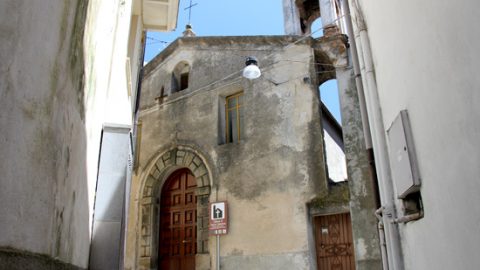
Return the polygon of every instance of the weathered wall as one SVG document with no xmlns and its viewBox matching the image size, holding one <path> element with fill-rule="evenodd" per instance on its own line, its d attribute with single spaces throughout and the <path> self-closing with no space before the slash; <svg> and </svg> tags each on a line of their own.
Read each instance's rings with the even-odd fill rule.
<svg viewBox="0 0 480 270">
<path fill-rule="evenodd" d="M 376 201 L 374 181 L 365 143 L 357 86 L 347 53 L 348 43 L 345 35 L 332 33 L 321 38 L 314 46 L 319 49 L 316 54 L 319 70 L 318 82 L 321 83 L 331 78 L 334 73 L 338 83 L 338 89 L 342 118 L 342 132 L 347 170 L 349 191 L 349 203 L 352 225 L 352 233 L 354 242 L 355 264 L 357 269 L 381 269 L 380 249 L 377 228 L 377 219 L 373 214 L 378 207 Z M 325 194 L 321 194 L 315 204 L 327 202 L 337 199 L 340 193 L 331 192 L 330 197 L 322 198 Z M 335 70 L 329 70 L 329 61 Z"/>
<path fill-rule="evenodd" d="M 308 43 L 301 42 L 286 49 L 281 48 L 296 40 L 283 37 L 223 37 L 219 38 L 186 38 L 178 40 L 146 67 L 147 74 L 143 82 L 140 118 L 142 122 L 139 168 L 132 184 L 132 199 L 129 227 L 129 256 L 134 257 L 140 231 L 138 205 L 141 200 L 142 184 L 148 174 L 146 166 L 160 153 L 177 145 L 187 145 L 195 148 L 206 155 L 211 162 L 212 190 L 209 201 L 228 200 L 231 226 L 229 234 L 221 237 L 221 263 L 223 269 L 309 269 L 314 263 L 310 257 L 307 204 L 317 193 L 326 193 L 326 183 L 323 160 L 318 93 L 316 87 L 311 84 L 313 53 Z M 245 101 L 245 139 L 238 143 L 219 144 L 219 123 L 223 97 L 243 90 Z M 172 69 L 181 61 L 188 61 L 192 67 L 189 88 L 181 92 L 171 94 L 159 105 L 155 99 L 159 94 L 162 85 L 169 94 Z M 244 66 L 244 56 L 254 55 L 259 58 L 263 74 L 260 79 L 249 81 L 241 77 L 240 72 Z M 209 250 L 213 255 L 215 248 L 215 237 L 210 237 Z M 212 254 L 210 265 L 215 266 Z"/>
<path fill-rule="evenodd" d="M 0 156 L 1 185 L 0 194 L 0 268 L 22 267 L 38 269 L 52 267 L 87 267 L 102 126 L 106 124 L 130 126 L 133 118 L 132 111 L 135 101 L 136 80 L 142 49 L 141 39 L 143 29 L 141 13 L 133 15 L 133 1 L 109 1 L 101 0 L 81 1 L 73 0 L 40 2 L 7 0 L 0 3 L 0 122 L 1 126 L 0 145 L 2 152 Z M 128 146 L 124 144 L 110 147 L 119 152 L 125 152 Z M 166 13 L 152 15 L 150 19 L 161 19 Z M 176 18 L 170 9 L 168 20 L 172 22 Z M 179 5 L 175 0 L 168 5 Z"/>
<path fill-rule="evenodd" d="M 7 0 L 0 3 L 0 109 L 0 169 L 2 173 L 0 179 L 0 246 L 14 249 L 1 250 L 0 269 L 12 269 L 19 266 L 22 259 L 30 261 L 35 269 L 41 269 L 51 263 L 48 257 L 57 258 L 61 261 L 85 268 L 88 256 L 89 235 L 86 172 L 86 144 L 83 81 L 83 32 L 87 1 L 37 1 Z M 39 258 L 34 254 L 44 254 L 48 256 Z"/>
<path fill-rule="evenodd" d="M 425 1 L 412 4 L 408 2 L 374 2 L 361 0 L 360 4 L 366 20 L 373 56 L 379 100 L 385 129 L 389 128 L 400 110 L 407 109 L 409 114 L 422 184 L 421 191 L 425 213 L 423 219 L 400 226 L 401 236 L 406 269 L 476 269 L 480 267 L 480 259 L 476 252 L 479 248 L 480 238 L 479 220 L 480 214 L 479 197 L 480 153 L 479 149 L 480 125 L 478 120 L 480 116 L 480 78 L 477 74 L 478 69 L 480 40 L 477 27 L 480 23 L 479 4 L 475 1 Z"/>
</svg>

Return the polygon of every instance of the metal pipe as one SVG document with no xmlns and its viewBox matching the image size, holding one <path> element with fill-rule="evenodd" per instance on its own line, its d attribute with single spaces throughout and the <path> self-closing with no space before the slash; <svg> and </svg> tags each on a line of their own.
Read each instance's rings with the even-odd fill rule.
<svg viewBox="0 0 480 270">
<path fill-rule="evenodd" d="M 384 227 L 383 222 L 379 221 L 378 224 L 378 230 L 380 241 L 381 250 L 382 262 L 383 270 L 389 270 L 388 261 L 388 256 L 386 248 L 385 235 Z"/>
<path fill-rule="evenodd" d="M 347 0 L 351 8 L 349 13 L 354 15 L 354 25 L 353 23 L 354 36 L 359 54 L 359 63 L 362 64 L 361 69 L 362 80 L 364 84 L 366 106 L 367 110 L 371 133 L 372 142 L 377 173 L 381 200 L 384 206 L 382 218 L 383 222 L 387 247 L 389 269 L 400 270 L 404 270 L 403 258 L 398 227 L 396 224 L 392 224 L 391 219 L 395 217 L 394 193 L 391 179 L 385 132 L 376 82 L 375 77 L 371 51 L 366 26 L 357 2 L 357 0 Z"/>
<path fill-rule="evenodd" d="M 374 213 L 378 220 L 378 221 L 382 221 L 383 219 L 382 215 L 383 213 L 384 207 L 382 207 L 378 208 L 375 212 L 376 213 Z"/>
<path fill-rule="evenodd" d="M 359 59 L 355 37 L 353 31 L 353 27 L 351 19 L 350 10 L 347 1 L 342 1 L 342 9 L 345 14 L 345 20 L 346 24 L 345 26 L 350 45 L 349 51 L 350 53 L 350 60 L 351 60 L 355 76 L 355 81 L 357 89 L 359 100 L 359 105 L 361 112 L 363 131 L 365 139 L 366 149 L 371 149 L 372 147 L 370 128 L 366 106 L 365 97 L 363 86 L 360 66 Z"/>
<path fill-rule="evenodd" d="M 420 211 L 420 212 L 403 216 L 393 220 L 392 223 L 398 224 L 399 223 L 405 223 L 416 220 L 423 218 L 424 214 L 423 211 Z"/>
<path fill-rule="evenodd" d="M 216 270 L 220 270 L 220 237 L 217 233 L 216 238 Z"/>
<path fill-rule="evenodd" d="M 388 245 L 386 249 L 390 252 L 388 257 L 390 262 L 391 268 L 395 270 L 402 270 L 404 269 L 399 232 L 397 224 L 392 224 L 389 219 L 395 218 L 396 214 L 395 210 L 393 186 L 390 171 L 390 166 L 382 114 L 374 72 L 373 64 L 368 35 L 366 28 L 359 31 L 360 41 L 362 45 L 365 68 L 362 72 L 365 74 L 367 85 L 366 97 L 372 134 L 372 142 L 375 156 L 375 160 L 382 203 L 385 207 L 384 211 L 388 215 L 383 215 L 384 221 L 383 220 Z"/>
<path fill-rule="evenodd" d="M 385 234 L 382 215 L 384 207 L 381 207 L 375 211 L 375 216 L 377 217 L 378 221 L 378 226 L 377 226 L 380 242 L 382 261 L 383 270 L 389 270 L 388 261 L 388 255 L 386 247 Z"/>
</svg>

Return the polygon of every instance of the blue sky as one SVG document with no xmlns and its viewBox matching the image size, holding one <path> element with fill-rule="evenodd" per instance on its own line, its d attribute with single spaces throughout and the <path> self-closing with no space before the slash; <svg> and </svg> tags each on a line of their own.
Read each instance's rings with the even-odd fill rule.
<svg viewBox="0 0 480 270">
<path fill-rule="evenodd" d="M 192 0 L 192 4 L 198 3 L 192 8 L 191 19 L 191 24 L 197 36 L 235 36 L 258 35 L 284 35 L 282 1 L 280 0 Z M 145 54 L 145 61 L 148 62 L 167 46 L 177 38 L 181 36 L 188 21 L 188 10 L 183 10 L 190 5 L 190 0 L 180 0 L 177 27 L 175 31 L 166 33 L 158 32 L 149 32 L 147 36 L 147 46 Z M 338 95 L 335 83 L 329 82 L 321 86 L 321 98 L 335 117 L 340 123 L 340 115 L 338 103 Z M 315 30 L 322 26 L 317 21 L 311 29 Z"/>
<path fill-rule="evenodd" d="M 278 0 L 192 0 L 192 2 L 198 4 L 192 8 L 191 24 L 195 33 L 199 36 L 231 36 L 262 35 L 283 35 L 283 20 L 282 1 Z M 146 52 L 145 61 L 148 61 L 161 51 L 167 44 L 158 41 L 171 42 L 181 36 L 188 21 L 188 10 L 183 10 L 190 5 L 190 0 L 180 0 L 177 28 L 174 32 L 165 33 L 155 32 L 149 32 L 147 43 L 151 48 Z"/>
</svg>

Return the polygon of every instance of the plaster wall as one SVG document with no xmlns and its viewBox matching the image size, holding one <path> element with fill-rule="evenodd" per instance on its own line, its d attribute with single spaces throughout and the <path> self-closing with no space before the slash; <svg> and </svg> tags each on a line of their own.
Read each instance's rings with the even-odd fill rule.
<svg viewBox="0 0 480 270">
<path fill-rule="evenodd" d="M 88 178 L 89 184 L 92 188 L 88 200 L 91 211 L 100 207 L 111 211 L 115 210 L 115 218 L 96 215 L 93 226 L 92 249 L 90 256 L 90 268 L 99 269 L 110 268 L 117 264 L 123 265 L 124 240 L 123 220 L 127 214 L 123 206 L 125 202 L 124 194 L 129 194 L 129 190 L 125 190 L 125 183 L 129 187 L 127 164 L 130 149 L 128 141 L 129 135 L 128 131 L 132 125 L 139 66 L 141 66 L 143 25 L 141 15 L 134 12 L 133 7 L 133 1 L 113 1 L 91 0 L 89 7 L 89 14 L 86 26 L 87 34 L 84 40 L 86 48 L 86 96 L 85 101 L 87 109 L 88 161 Z M 102 155 L 108 154 L 107 158 L 98 162 L 101 133 L 106 126 L 122 126 L 126 131 L 121 140 L 110 140 L 108 145 L 103 148 Z M 117 168 L 106 173 L 98 172 L 97 166 L 113 166 Z M 96 185 L 104 187 L 106 192 L 95 192 Z M 117 184 L 116 189 L 111 185 L 112 181 Z"/>
<path fill-rule="evenodd" d="M 28 259 L 37 270 L 51 263 L 48 258 L 56 258 L 58 264 L 67 263 L 84 269 L 87 264 L 89 244 L 89 210 L 87 202 L 88 186 L 86 182 L 86 136 L 83 97 L 83 26 L 85 21 L 86 3 L 82 1 L 6 1 L 0 2 L 0 127 L 0 172 L 0 246 L 14 250 L 19 256 L 9 256 L 9 260 L 0 260 L 0 268 L 13 269 L 21 262 L 11 258 Z M 48 255 L 40 259 L 33 254 Z"/>
<path fill-rule="evenodd" d="M 291 0 L 283 0 L 283 4 L 284 24 L 285 34 L 288 35 L 301 35 L 302 33 L 300 22 L 300 18 L 299 14 L 298 9 L 296 6 L 295 1 Z"/>
<path fill-rule="evenodd" d="M 104 123 L 131 126 L 132 122 L 132 114 L 131 97 L 127 94 L 133 92 L 128 88 L 126 78 L 128 49 L 132 3 L 128 1 L 112 1 L 90 0 L 86 26 L 85 46 L 86 62 L 86 79 L 85 92 L 86 116 L 88 143 L 87 151 L 88 155 L 88 185 L 94 188 L 96 184 L 98 160 L 98 154 L 100 147 L 101 130 Z M 89 207 L 93 208 L 94 192 L 89 192 Z M 142 46 L 137 43 L 137 47 Z"/>
<path fill-rule="evenodd" d="M 1 126 L 0 145 L 2 149 L 0 156 L 0 187 L 0 254 L 10 270 L 15 265 L 27 261 L 36 269 L 43 267 L 61 267 L 86 268 L 88 262 L 93 205 L 96 183 L 102 124 L 107 123 L 131 125 L 132 113 L 132 89 L 128 89 L 126 77 L 127 72 L 126 57 L 132 54 L 130 71 L 138 71 L 140 44 L 142 25 L 138 19 L 130 32 L 130 21 L 132 17 L 132 1 L 78 1 L 74 0 L 45 2 L 16 0 L 0 3 L 0 121 Z"/>
<path fill-rule="evenodd" d="M 330 178 L 335 182 L 339 182 L 346 181 L 348 177 L 347 176 L 347 172 L 345 160 L 345 155 L 342 148 L 336 142 L 328 132 L 324 132 L 324 136 L 326 152 L 326 158 L 328 169 L 328 173 Z"/>
<path fill-rule="evenodd" d="M 308 269 L 314 265 L 310 256 L 307 203 L 320 193 L 326 193 L 326 183 L 323 161 L 318 91 L 310 82 L 313 53 L 309 45 L 301 42 L 294 46 L 284 47 L 294 41 L 284 37 L 222 37 L 218 38 L 182 38 L 147 65 L 142 89 L 140 119 L 142 123 L 138 176 L 145 175 L 147 166 L 157 154 L 177 145 L 187 145 L 197 149 L 209 158 L 212 177 L 210 201 L 227 200 L 229 205 L 230 234 L 221 237 L 221 267 L 227 269 Z M 223 121 L 222 116 L 224 97 L 243 90 L 245 101 L 245 138 L 237 143 L 222 143 L 218 131 Z M 129 232 L 127 255 L 134 264 L 136 234 L 138 230 L 138 205 L 142 188 L 142 177 L 133 177 L 130 209 Z M 187 61 L 191 67 L 188 89 L 175 93 L 170 93 L 171 73 L 177 63 Z M 231 54 L 232 49 L 245 55 L 254 55 L 258 58 L 263 74 L 261 78 L 252 81 L 242 78 L 240 72 L 244 66 L 244 56 Z M 215 237 L 209 237 L 210 266 L 214 268 Z M 169 95 L 160 105 L 156 99 L 162 86 Z"/>
<path fill-rule="evenodd" d="M 477 74 L 480 42 L 477 26 L 480 22 L 478 3 L 474 1 L 428 1 L 418 2 L 413 5 L 407 2 L 372 2 L 358 1 L 365 16 L 372 50 L 384 127 L 388 129 L 400 110 L 408 109 L 422 185 L 421 190 L 425 213 L 423 219 L 400 226 L 406 269 L 476 269 L 480 267 L 480 258 L 476 255 L 480 244 L 480 208 L 479 201 L 480 183 L 477 178 L 480 173 L 480 153 L 479 149 L 480 125 L 478 120 L 480 116 L 480 78 Z"/>
</svg>

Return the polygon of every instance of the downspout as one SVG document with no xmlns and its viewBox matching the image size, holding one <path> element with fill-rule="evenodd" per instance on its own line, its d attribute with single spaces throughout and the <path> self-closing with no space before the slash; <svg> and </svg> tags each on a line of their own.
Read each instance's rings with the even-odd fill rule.
<svg viewBox="0 0 480 270">
<path fill-rule="evenodd" d="M 365 138 L 365 143 L 366 149 L 371 149 L 372 147 L 370 128 L 366 106 L 365 97 L 362 80 L 358 54 L 356 41 L 354 37 L 352 21 L 351 20 L 349 6 L 347 1 L 342 1 L 342 8 L 345 14 L 346 30 L 347 34 L 349 38 L 350 50 L 350 59 L 352 63 L 355 76 L 355 80 L 359 97 L 359 104 L 361 112 L 361 117 L 363 126 L 363 130 Z"/>
<path fill-rule="evenodd" d="M 342 9 L 345 17 L 345 24 L 346 34 L 348 35 L 350 47 L 349 48 L 350 57 L 355 75 L 355 81 L 357 88 L 359 100 L 359 107 L 360 107 L 363 130 L 365 137 L 365 145 L 368 152 L 369 160 L 372 164 L 374 162 L 373 158 L 372 141 L 368 119 L 368 115 L 367 111 L 360 66 L 359 62 L 359 58 L 357 50 L 357 43 L 353 31 L 352 18 L 351 18 L 349 5 L 347 1 L 341 1 L 342 5 Z M 376 210 L 375 214 L 378 220 L 378 228 L 377 226 L 380 241 L 380 245 L 383 270 L 388 270 L 388 259 L 385 240 L 385 232 L 382 218 Z M 377 200 L 378 202 L 378 180 L 376 174 L 373 172 L 373 180 L 375 183 Z M 372 171 L 375 171 L 375 165 L 371 164 Z"/>
<path fill-rule="evenodd" d="M 394 193 L 391 178 L 389 160 L 383 122 L 374 71 L 372 56 L 366 26 L 357 2 L 357 0 L 349 0 L 345 5 L 346 8 L 345 13 L 350 16 L 351 23 L 355 18 L 355 23 L 353 26 L 353 35 L 358 53 L 358 57 L 364 88 L 367 116 L 369 121 L 376 168 L 380 193 L 380 198 L 383 205 L 382 210 L 383 227 L 387 245 L 386 250 L 389 269 L 396 270 L 403 270 L 404 268 L 402 251 L 398 227 L 392 220 L 395 220 L 395 215 Z M 349 10 L 350 5 L 353 9 Z"/>
<path fill-rule="evenodd" d="M 375 213 L 376 218 L 377 216 L 378 222 L 378 228 L 377 226 L 380 242 L 382 261 L 383 270 L 387 270 L 389 269 L 388 264 L 388 255 L 386 247 L 385 234 L 383 220 L 382 214 L 383 210 L 382 206 L 381 208 L 377 209 Z"/>
<path fill-rule="evenodd" d="M 423 211 L 420 211 L 420 212 L 408 215 L 403 216 L 394 220 L 393 223 L 407 223 L 413 221 L 418 220 L 424 217 L 424 215 Z"/>
</svg>

